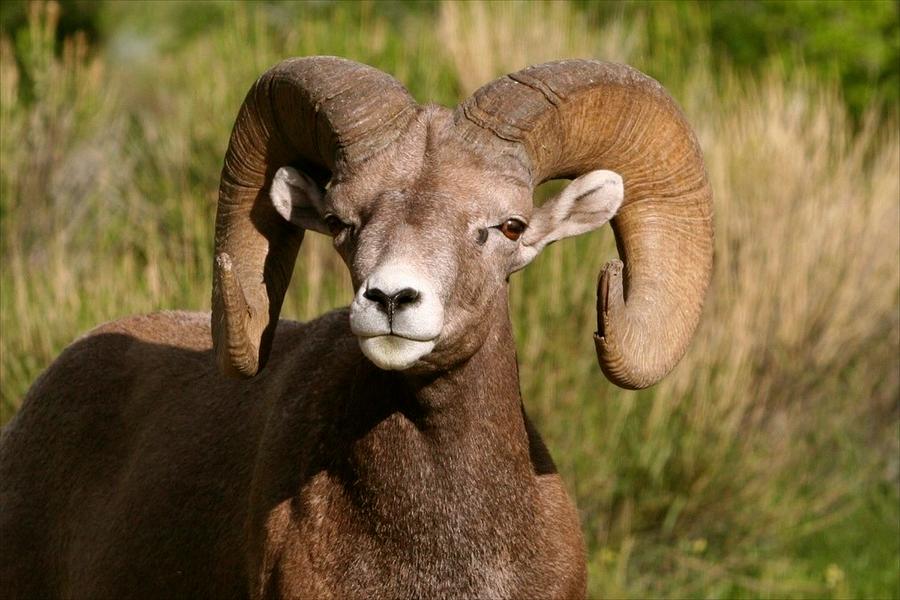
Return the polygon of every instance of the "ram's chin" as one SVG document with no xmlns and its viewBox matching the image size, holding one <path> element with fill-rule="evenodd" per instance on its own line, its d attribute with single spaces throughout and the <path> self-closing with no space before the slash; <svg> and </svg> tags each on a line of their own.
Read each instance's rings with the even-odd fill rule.
<svg viewBox="0 0 900 600">
<path fill-rule="evenodd" d="M 384 335 L 375 337 L 359 338 L 360 347 L 364 355 L 378 367 L 385 370 L 404 370 L 414 365 L 417 361 L 431 352 L 435 345 L 435 341 L 418 341 L 392 335 Z"/>
</svg>

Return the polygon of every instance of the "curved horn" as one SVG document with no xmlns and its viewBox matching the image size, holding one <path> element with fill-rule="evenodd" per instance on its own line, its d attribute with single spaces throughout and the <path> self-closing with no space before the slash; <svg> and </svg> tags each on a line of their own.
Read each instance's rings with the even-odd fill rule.
<svg viewBox="0 0 900 600">
<path fill-rule="evenodd" d="M 212 300 L 212 337 L 219 368 L 226 375 L 252 377 L 265 365 L 286 289 L 304 233 L 278 215 L 268 198 L 268 190 L 276 170 L 288 164 L 298 167 L 323 186 L 334 174 L 348 173 L 394 140 L 416 112 L 416 103 L 397 80 L 371 67 L 335 57 L 313 57 L 285 60 L 264 73 L 250 89 L 235 121 L 222 171 L 216 220 L 214 281 Z"/>
<path fill-rule="evenodd" d="M 600 366 L 609 379 L 621 387 L 636 389 L 655 384 L 679 362 L 696 327 L 712 269 L 713 240 L 711 194 L 698 142 L 677 105 L 656 81 L 625 65 L 571 59 L 530 67 L 496 80 L 478 90 L 457 109 L 456 120 L 465 137 L 475 144 L 497 147 L 530 168 L 533 186 L 556 178 L 572 178 L 599 168 L 616 171 L 623 177 L 626 198 L 612 224 L 621 261 L 613 261 L 604 267 L 598 285 L 598 330 L 595 341 Z"/>
</svg>

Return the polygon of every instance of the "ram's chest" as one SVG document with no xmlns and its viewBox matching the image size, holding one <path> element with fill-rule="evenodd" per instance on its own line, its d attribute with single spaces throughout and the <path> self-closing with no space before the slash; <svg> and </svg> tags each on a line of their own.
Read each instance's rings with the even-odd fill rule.
<svg viewBox="0 0 900 600">
<path fill-rule="evenodd" d="M 252 588 L 260 598 L 356 598 L 393 597 L 454 598 L 569 597 L 583 595 L 583 560 L 577 517 L 557 475 L 537 475 L 525 448 L 474 421 L 469 427 L 420 428 L 398 413 L 382 418 L 350 441 L 331 436 L 327 447 L 337 449 L 326 463 L 315 463 L 299 471 L 306 474 L 286 484 L 283 478 L 257 478 L 255 507 L 267 507 L 255 516 L 250 545 L 260 550 L 258 562 L 249 566 L 257 581 Z"/>
<path fill-rule="evenodd" d="M 360 501 L 324 474 L 316 475 L 299 497 L 271 511 L 267 528 L 268 538 L 259 596 L 269 598 L 322 597 L 359 598 L 386 597 L 460 597 L 505 598 L 531 594 L 538 582 L 577 580 L 583 567 L 577 557 L 559 562 L 568 553 L 557 548 L 544 527 L 547 507 L 531 506 L 490 510 L 476 494 L 456 497 L 457 505 L 439 505 L 433 496 L 419 499 L 418 507 L 400 495 L 375 501 Z"/>
</svg>

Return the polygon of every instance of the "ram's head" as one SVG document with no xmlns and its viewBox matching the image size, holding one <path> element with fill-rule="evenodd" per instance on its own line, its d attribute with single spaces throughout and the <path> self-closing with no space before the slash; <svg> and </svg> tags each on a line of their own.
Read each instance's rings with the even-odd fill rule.
<svg viewBox="0 0 900 600">
<path fill-rule="evenodd" d="M 676 105 L 657 83 L 627 66 L 589 61 L 562 61 L 529 68 L 489 83 L 453 111 L 439 106 L 419 106 L 396 80 L 373 68 L 337 58 L 319 57 L 287 60 L 265 73 L 252 87 L 238 117 L 225 160 L 216 225 L 216 262 L 213 301 L 213 336 L 220 367 L 226 374 L 253 376 L 263 367 L 305 228 L 328 234 L 349 267 L 355 291 L 349 323 L 365 355 L 383 369 L 443 370 L 473 355 L 492 328 L 487 320 L 498 302 L 506 302 L 506 277 L 532 260 L 549 242 L 595 229 L 612 218 L 621 261 L 611 261 L 602 271 L 598 288 L 598 331 L 595 338 L 600 365 L 611 380 L 624 387 L 641 388 L 658 381 L 681 358 L 698 320 L 713 261 L 710 192 L 698 144 Z M 534 187 L 552 179 L 575 179 L 561 193 L 537 209 L 532 205 Z"/>
</svg>

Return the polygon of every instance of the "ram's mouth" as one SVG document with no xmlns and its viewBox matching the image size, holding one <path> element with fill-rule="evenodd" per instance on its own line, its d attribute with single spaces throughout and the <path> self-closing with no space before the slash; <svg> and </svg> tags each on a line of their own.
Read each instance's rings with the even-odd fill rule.
<svg viewBox="0 0 900 600">
<path fill-rule="evenodd" d="M 419 336 L 407 333 L 399 333 L 395 331 L 389 331 L 385 332 L 372 333 L 360 332 L 353 332 L 359 340 L 383 337 L 389 337 L 418 342 L 431 342 L 436 341 L 437 337 L 432 335 L 426 336 L 425 335 Z"/>
<path fill-rule="evenodd" d="M 359 344 L 363 354 L 377 366 L 385 370 L 404 370 L 412 366 L 419 360 L 430 353 L 435 346 L 436 338 L 428 340 L 419 340 L 392 334 L 365 337 L 358 337 Z"/>
</svg>

